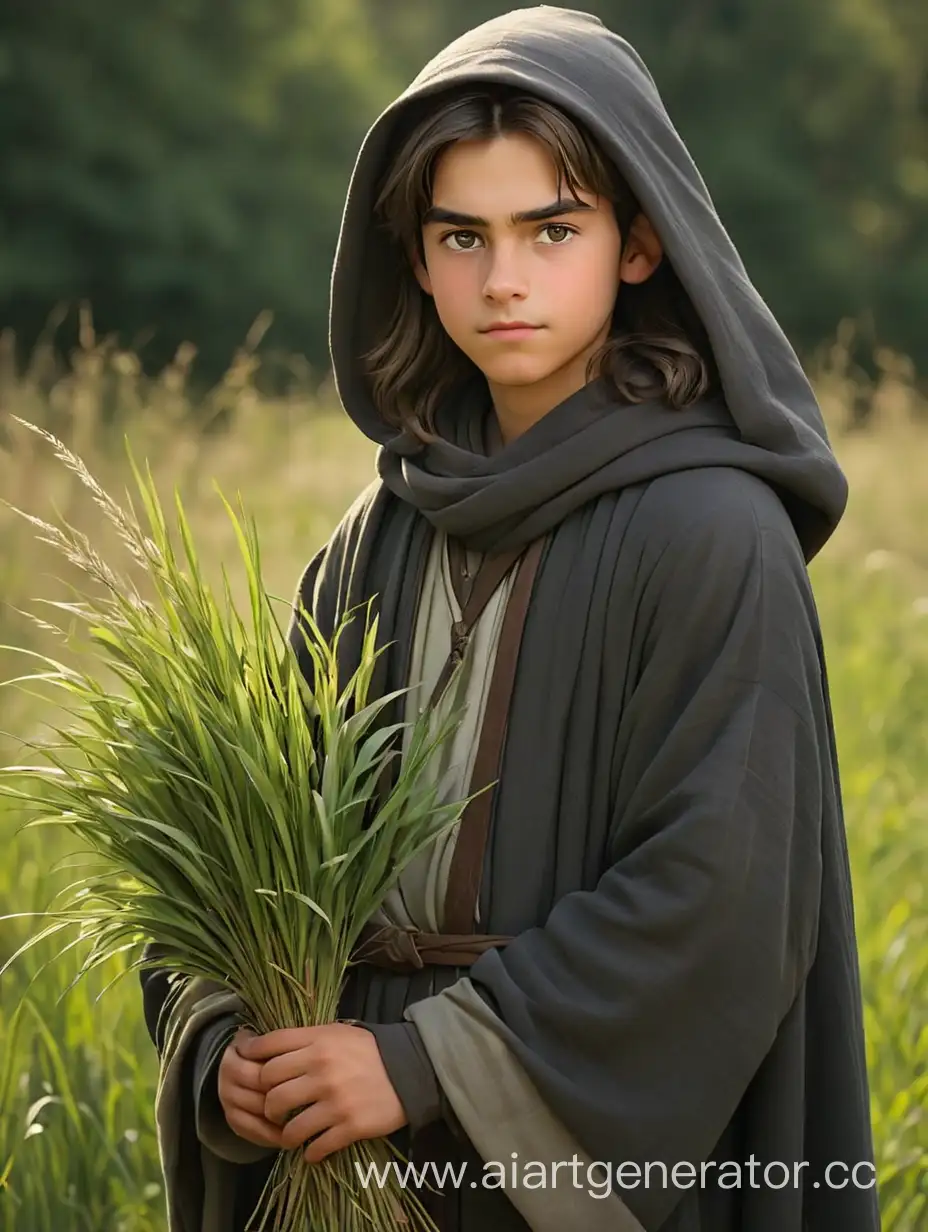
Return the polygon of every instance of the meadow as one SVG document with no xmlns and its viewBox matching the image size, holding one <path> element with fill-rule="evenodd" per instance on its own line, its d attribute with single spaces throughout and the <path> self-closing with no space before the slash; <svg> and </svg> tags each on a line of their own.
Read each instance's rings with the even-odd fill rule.
<svg viewBox="0 0 928 1232">
<path fill-rule="evenodd" d="M 886 1232 L 924 1232 L 928 1227 L 928 483 L 928 405 L 915 391 L 910 364 L 899 356 L 880 354 L 878 380 L 868 381 L 850 365 L 845 337 L 815 358 L 813 377 L 852 490 L 844 524 L 811 569 L 825 634 L 836 721 L 855 892 L 883 1226 Z M 143 377 L 135 357 L 95 338 L 88 325 L 82 346 L 65 369 L 42 347 L 25 371 L 0 347 L 0 498 L 39 517 L 63 516 L 86 531 L 104 558 L 119 551 L 94 505 L 44 443 L 15 422 L 14 415 L 48 428 L 67 442 L 118 500 L 127 486 L 126 436 L 136 457 L 148 460 L 163 492 L 177 485 L 216 580 L 224 562 L 240 588 L 232 530 L 212 483 L 233 499 L 239 492 L 262 534 L 266 586 L 286 610 L 302 567 L 358 491 L 373 477 L 374 446 L 359 434 L 325 389 L 311 395 L 297 370 L 288 395 L 262 395 L 256 358 L 245 348 L 216 389 L 195 398 L 189 390 L 187 353 L 155 378 Z M 134 975 L 104 990 L 120 972 L 118 964 L 64 993 L 78 965 L 78 952 L 52 962 L 48 945 L 29 951 L 0 981 L 0 1232 L 164 1232 L 163 1199 L 153 1120 L 156 1067 Z M 68 598 L 63 562 L 8 505 L 0 505 L 0 643 L 61 654 L 81 653 L 44 637 L 24 613 L 43 615 L 40 600 Z M 0 800 L 0 915 L 43 910 L 68 873 L 57 865 L 69 850 L 55 829 L 20 832 L 16 808 Z M 39 687 L 0 689 L 0 761 L 21 759 L 21 742 L 63 718 Z M 0 921 L 0 966 L 39 925 L 37 919 Z M 0 649 L 0 679 L 35 670 L 10 649 Z M 869 408 L 866 426 L 855 426 L 850 408 Z"/>
</svg>

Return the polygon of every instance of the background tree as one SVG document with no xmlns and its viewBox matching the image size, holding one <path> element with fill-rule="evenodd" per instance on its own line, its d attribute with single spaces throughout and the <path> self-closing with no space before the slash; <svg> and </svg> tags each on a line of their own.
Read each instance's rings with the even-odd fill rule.
<svg viewBox="0 0 928 1232">
<path fill-rule="evenodd" d="M 110 0 L 74 5 L 70 0 L 15 1 L 0 8 L 0 324 L 16 326 L 27 345 L 57 302 L 89 300 L 100 331 L 117 331 L 129 342 L 150 338 L 142 353 L 154 362 L 163 361 L 183 338 L 201 347 L 207 367 L 222 367 L 261 310 L 272 309 L 277 320 L 268 339 L 324 360 L 326 290 L 335 226 L 352 153 L 378 102 L 389 90 L 383 64 L 359 10 L 343 0 L 151 0 L 141 7 Z"/>
<path fill-rule="evenodd" d="M 204 369 L 218 371 L 264 309 L 275 317 L 264 346 L 300 352 L 324 369 L 329 275 L 345 188 L 360 138 L 385 102 L 448 40 L 481 20 L 522 4 L 485 0 L 153 0 L 141 7 L 103 0 L 77 6 L 68 0 L 8 0 L 0 11 L 0 327 L 13 326 L 27 349 L 55 304 L 89 300 L 97 323 L 159 364 L 186 338 L 200 347 Z M 641 50 L 758 286 L 800 350 L 810 353 L 848 316 L 864 323 L 863 345 L 884 344 L 911 354 L 924 370 L 923 342 L 928 318 L 928 11 L 923 0 L 687 0 L 580 0 Z"/>
</svg>

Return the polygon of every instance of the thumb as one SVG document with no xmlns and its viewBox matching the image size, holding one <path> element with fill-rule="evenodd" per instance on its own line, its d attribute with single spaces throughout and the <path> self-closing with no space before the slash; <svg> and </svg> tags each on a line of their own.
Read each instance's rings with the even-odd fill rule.
<svg viewBox="0 0 928 1232">
<path fill-rule="evenodd" d="M 244 1058 L 249 1059 L 250 1042 L 257 1038 L 255 1033 L 247 1028 L 240 1028 L 233 1039 L 233 1043 L 237 1052 Z"/>
</svg>

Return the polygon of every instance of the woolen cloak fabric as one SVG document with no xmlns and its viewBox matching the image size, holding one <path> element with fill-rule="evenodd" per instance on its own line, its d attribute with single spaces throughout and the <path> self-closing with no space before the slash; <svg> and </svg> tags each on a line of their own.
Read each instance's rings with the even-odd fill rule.
<svg viewBox="0 0 928 1232">
<path fill-rule="evenodd" d="M 439 528 L 486 552 L 549 535 L 525 623 L 480 892 L 480 929 L 515 936 L 506 950 L 489 950 L 466 972 L 434 967 L 406 976 L 363 965 L 353 969 L 340 1014 L 370 1023 L 416 1022 L 428 1046 L 431 1008 L 446 990 L 469 983 L 504 1025 L 509 1046 L 552 1112 L 590 1158 L 607 1164 L 694 1166 L 696 1183 L 622 1187 L 622 1199 L 647 1232 L 865 1232 L 880 1227 L 875 1188 L 828 1187 L 824 1167 L 873 1162 L 852 894 L 824 652 L 806 566 L 840 522 L 847 494 L 814 395 L 795 355 L 748 276 L 637 52 L 590 15 L 545 6 L 515 11 L 473 30 L 440 53 L 375 123 L 362 146 L 348 192 L 332 283 L 331 348 L 339 395 L 360 430 L 379 443 L 378 478 L 356 501 L 305 571 L 297 593 L 329 635 L 346 609 L 374 597 L 382 646 L 372 691 L 406 686 L 418 597 L 432 534 Z M 404 125 L 443 90 L 470 81 L 509 81 L 553 101 L 589 125 L 626 175 L 707 328 L 722 380 L 722 394 L 680 412 L 656 403 L 623 407 L 598 380 L 566 400 L 520 438 L 489 456 L 478 444 L 490 405 L 479 387 L 462 391 L 440 411 L 441 442 L 423 447 L 378 418 L 359 358 L 383 323 L 398 274 L 371 220 L 376 187 Z M 396 1137 L 414 1155 L 468 1162 L 478 1187 L 447 1191 L 440 1212 L 447 1232 L 506 1232 L 527 1226 L 502 1191 L 485 1191 L 473 1146 L 440 1123 L 426 1145 Z M 763 1166 L 800 1166 L 801 1185 L 764 1186 Z M 358 660 L 360 627 L 343 642 L 339 669 L 348 678 Z M 264 1164 L 237 1169 L 235 1185 L 256 1195 Z M 739 1187 L 717 1167 L 728 1160 L 745 1169 Z M 752 1157 L 762 1165 L 759 1185 L 746 1171 Z M 700 1185 L 701 1163 L 715 1163 Z"/>
<path fill-rule="evenodd" d="M 628 1188 L 620 1196 L 647 1232 L 874 1232 L 880 1225 L 874 1190 L 826 1188 L 823 1168 L 833 1160 L 852 1166 L 873 1161 L 852 899 L 824 659 L 815 609 L 798 539 L 779 499 L 763 482 L 735 468 L 706 468 L 673 474 L 599 498 L 561 521 L 540 567 L 524 632 L 481 890 L 481 927 L 517 937 L 505 950 L 485 953 L 466 973 L 434 968 L 408 977 L 362 967 L 354 971 L 341 1013 L 368 1022 L 395 1022 L 428 1009 L 428 999 L 465 975 L 506 1025 L 508 1043 L 546 1103 L 593 1161 L 699 1167 L 703 1161 L 803 1166 L 804 1187 L 768 1187 L 725 1189 L 710 1171 L 706 1188 Z M 418 583 L 432 527 L 417 511 L 377 484 L 307 570 L 302 595 L 327 630 L 339 611 L 375 593 L 385 646 L 376 691 L 403 686 Z M 456 1230 L 522 1228 L 503 1192 L 448 1191 L 443 1227 Z M 446 1140 L 429 1155 L 469 1162 L 471 1176 L 480 1177 L 480 1158 Z M 345 642 L 345 671 L 350 672 L 357 651 Z"/>
</svg>

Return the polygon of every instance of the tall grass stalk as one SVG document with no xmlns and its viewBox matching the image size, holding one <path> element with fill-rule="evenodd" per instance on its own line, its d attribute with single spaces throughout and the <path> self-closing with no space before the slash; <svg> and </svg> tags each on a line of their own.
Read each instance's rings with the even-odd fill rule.
<svg viewBox="0 0 928 1232">
<path fill-rule="evenodd" d="M 94 587 L 70 600 L 49 601 L 55 617 L 39 624 L 64 638 L 75 620 L 122 687 L 108 688 L 90 671 L 67 666 L 47 654 L 23 650 L 43 668 L 7 683 L 25 685 L 43 682 L 62 692 L 75 724 L 52 728 L 52 738 L 26 741 L 39 762 L 5 768 L 0 788 L 27 812 L 29 827 L 61 826 L 83 843 L 88 866 L 66 887 L 45 928 L 20 947 L 2 970 L 39 941 L 73 928 L 86 948 L 79 979 L 128 951 L 137 969 L 145 941 L 158 943 L 160 967 L 217 982 L 240 995 L 243 1024 L 257 1033 L 333 1022 L 360 932 L 408 861 L 460 817 L 466 800 L 441 803 L 431 761 L 461 719 L 453 709 L 437 725 L 428 711 L 413 724 L 382 722 L 383 710 L 404 691 L 371 697 L 379 624 L 367 608 L 359 666 L 346 682 L 339 671 L 339 645 L 357 611 L 347 612 L 328 641 L 307 611 L 302 613 L 305 644 L 313 666 L 312 681 L 305 680 L 262 583 L 260 545 L 255 526 L 220 497 L 232 522 L 246 575 L 249 599 L 246 619 L 237 611 L 225 569 L 221 597 L 208 586 L 180 496 L 174 500 L 178 550 L 151 476 L 130 463 L 147 522 L 112 499 L 79 458 L 52 434 L 21 420 L 53 446 L 56 455 L 87 487 L 153 591 L 152 599 L 96 551 L 89 537 L 62 519 L 57 525 L 17 510 Z M 266 1191 L 260 1227 L 341 1231 L 433 1227 L 416 1197 L 399 1186 L 363 1187 L 358 1172 L 389 1160 L 392 1145 L 380 1140 L 359 1142 L 316 1165 L 304 1163 L 301 1152 L 280 1153 Z M 410 742 L 391 793 L 381 800 L 377 786 L 406 727 Z"/>
</svg>

